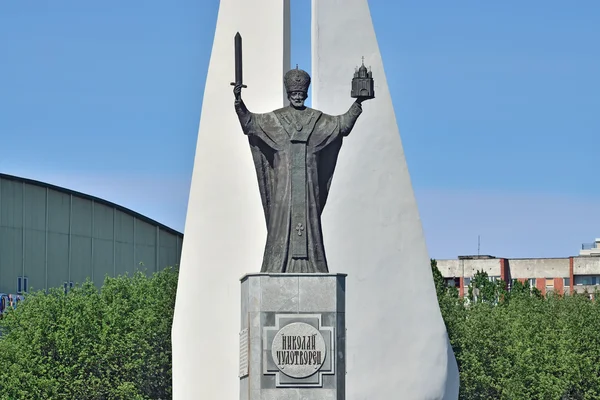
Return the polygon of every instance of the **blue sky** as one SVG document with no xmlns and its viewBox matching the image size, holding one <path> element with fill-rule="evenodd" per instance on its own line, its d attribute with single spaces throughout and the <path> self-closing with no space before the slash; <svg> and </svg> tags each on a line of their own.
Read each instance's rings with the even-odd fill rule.
<svg viewBox="0 0 600 400">
<path fill-rule="evenodd" d="M 567 256 L 577 254 L 580 244 L 600 236 L 598 138 L 600 131 L 600 4 L 597 0 L 561 1 L 490 1 L 468 0 L 448 2 L 440 0 L 406 1 L 372 0 L 370 4 L 431 257 L 444 258 L 477 253 L 477 236 L 481 235 L 481 253 L 507 257 Z M 8 1 L 0 1 L 0 172 L 42 180 L 115 201 L 182 231 L 184 225 L 202 97 L 218 7 L 218 0 L 128 1 L 104 0 Z M 292 0 L 293 64 L 310 67 L 310 0 Z"/>
</svg>

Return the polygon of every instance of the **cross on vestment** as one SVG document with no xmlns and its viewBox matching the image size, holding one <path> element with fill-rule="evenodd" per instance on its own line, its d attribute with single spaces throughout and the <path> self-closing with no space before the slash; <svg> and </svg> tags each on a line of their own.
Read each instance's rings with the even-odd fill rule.
<svg viewBox="0 0 600 400">
<path fill-rule="evenodd" d="M 304 229 L 304 225 L 303 227 L 302 223 L 298 223 L 298 224 L 295 229 L 297 230 L 299 236 L 302 236 L 302 232 Z"/>
</svg>

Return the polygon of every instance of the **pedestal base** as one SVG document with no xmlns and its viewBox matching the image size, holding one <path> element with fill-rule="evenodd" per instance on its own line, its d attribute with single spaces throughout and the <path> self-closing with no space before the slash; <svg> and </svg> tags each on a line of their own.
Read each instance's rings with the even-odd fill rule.
<svg viewBox="0 0 600 400">
<path fill-rule="evenodd" d="M 345 335 L 345 274 L 247 274 L 241 280 L 240 384 L 240 400 L 343 400 L 345 396 Z"/>
</svg>

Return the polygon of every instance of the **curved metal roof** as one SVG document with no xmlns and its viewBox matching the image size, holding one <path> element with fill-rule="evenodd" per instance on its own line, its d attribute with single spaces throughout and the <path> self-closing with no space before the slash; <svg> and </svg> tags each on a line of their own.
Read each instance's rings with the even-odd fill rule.
<svg viewBox="0 0 600 400">
<path fill-rule="evenodd" d="M 21 182 L 36 186 L 50 189 L 67 194 L 90 200 L 96 203 L 102 204 L 116 209 L 132 216 L 139 220 L 144 221 L 155 226 L 158 226 L 162 229 L 174 235 L 183 236 L 183 234 L 159 222 L 132 210 L 101 198 L 79 192 L 62 187 L 31 179 L 0 173 L 0 179 L 4 179 L 8 180 Z"/>
</svg>

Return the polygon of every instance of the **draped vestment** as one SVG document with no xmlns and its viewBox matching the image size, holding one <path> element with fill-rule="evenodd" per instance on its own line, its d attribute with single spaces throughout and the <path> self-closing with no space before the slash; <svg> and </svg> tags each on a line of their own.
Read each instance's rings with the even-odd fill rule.
<svg viewBox="0 0 600 400">
<path fill-rule="evenodd" d="M 331 116 L 314 109 L 306 108 L 299 110 L 289 106 L 264 114 L 256 114 L 249 112 L 241 100 L 235 107 L 243 130 L 248 138 L 256 170 L 268 233 L 261 273 L 327 273 L 328 269 L 323 242 L 321 223 L 321 215 L 326 202 L 337 159 L 342 143 L 342 139 L 349 134 L 362 110 L 360 104 L 355 102 L 344 115 Z"/>
</svg>

